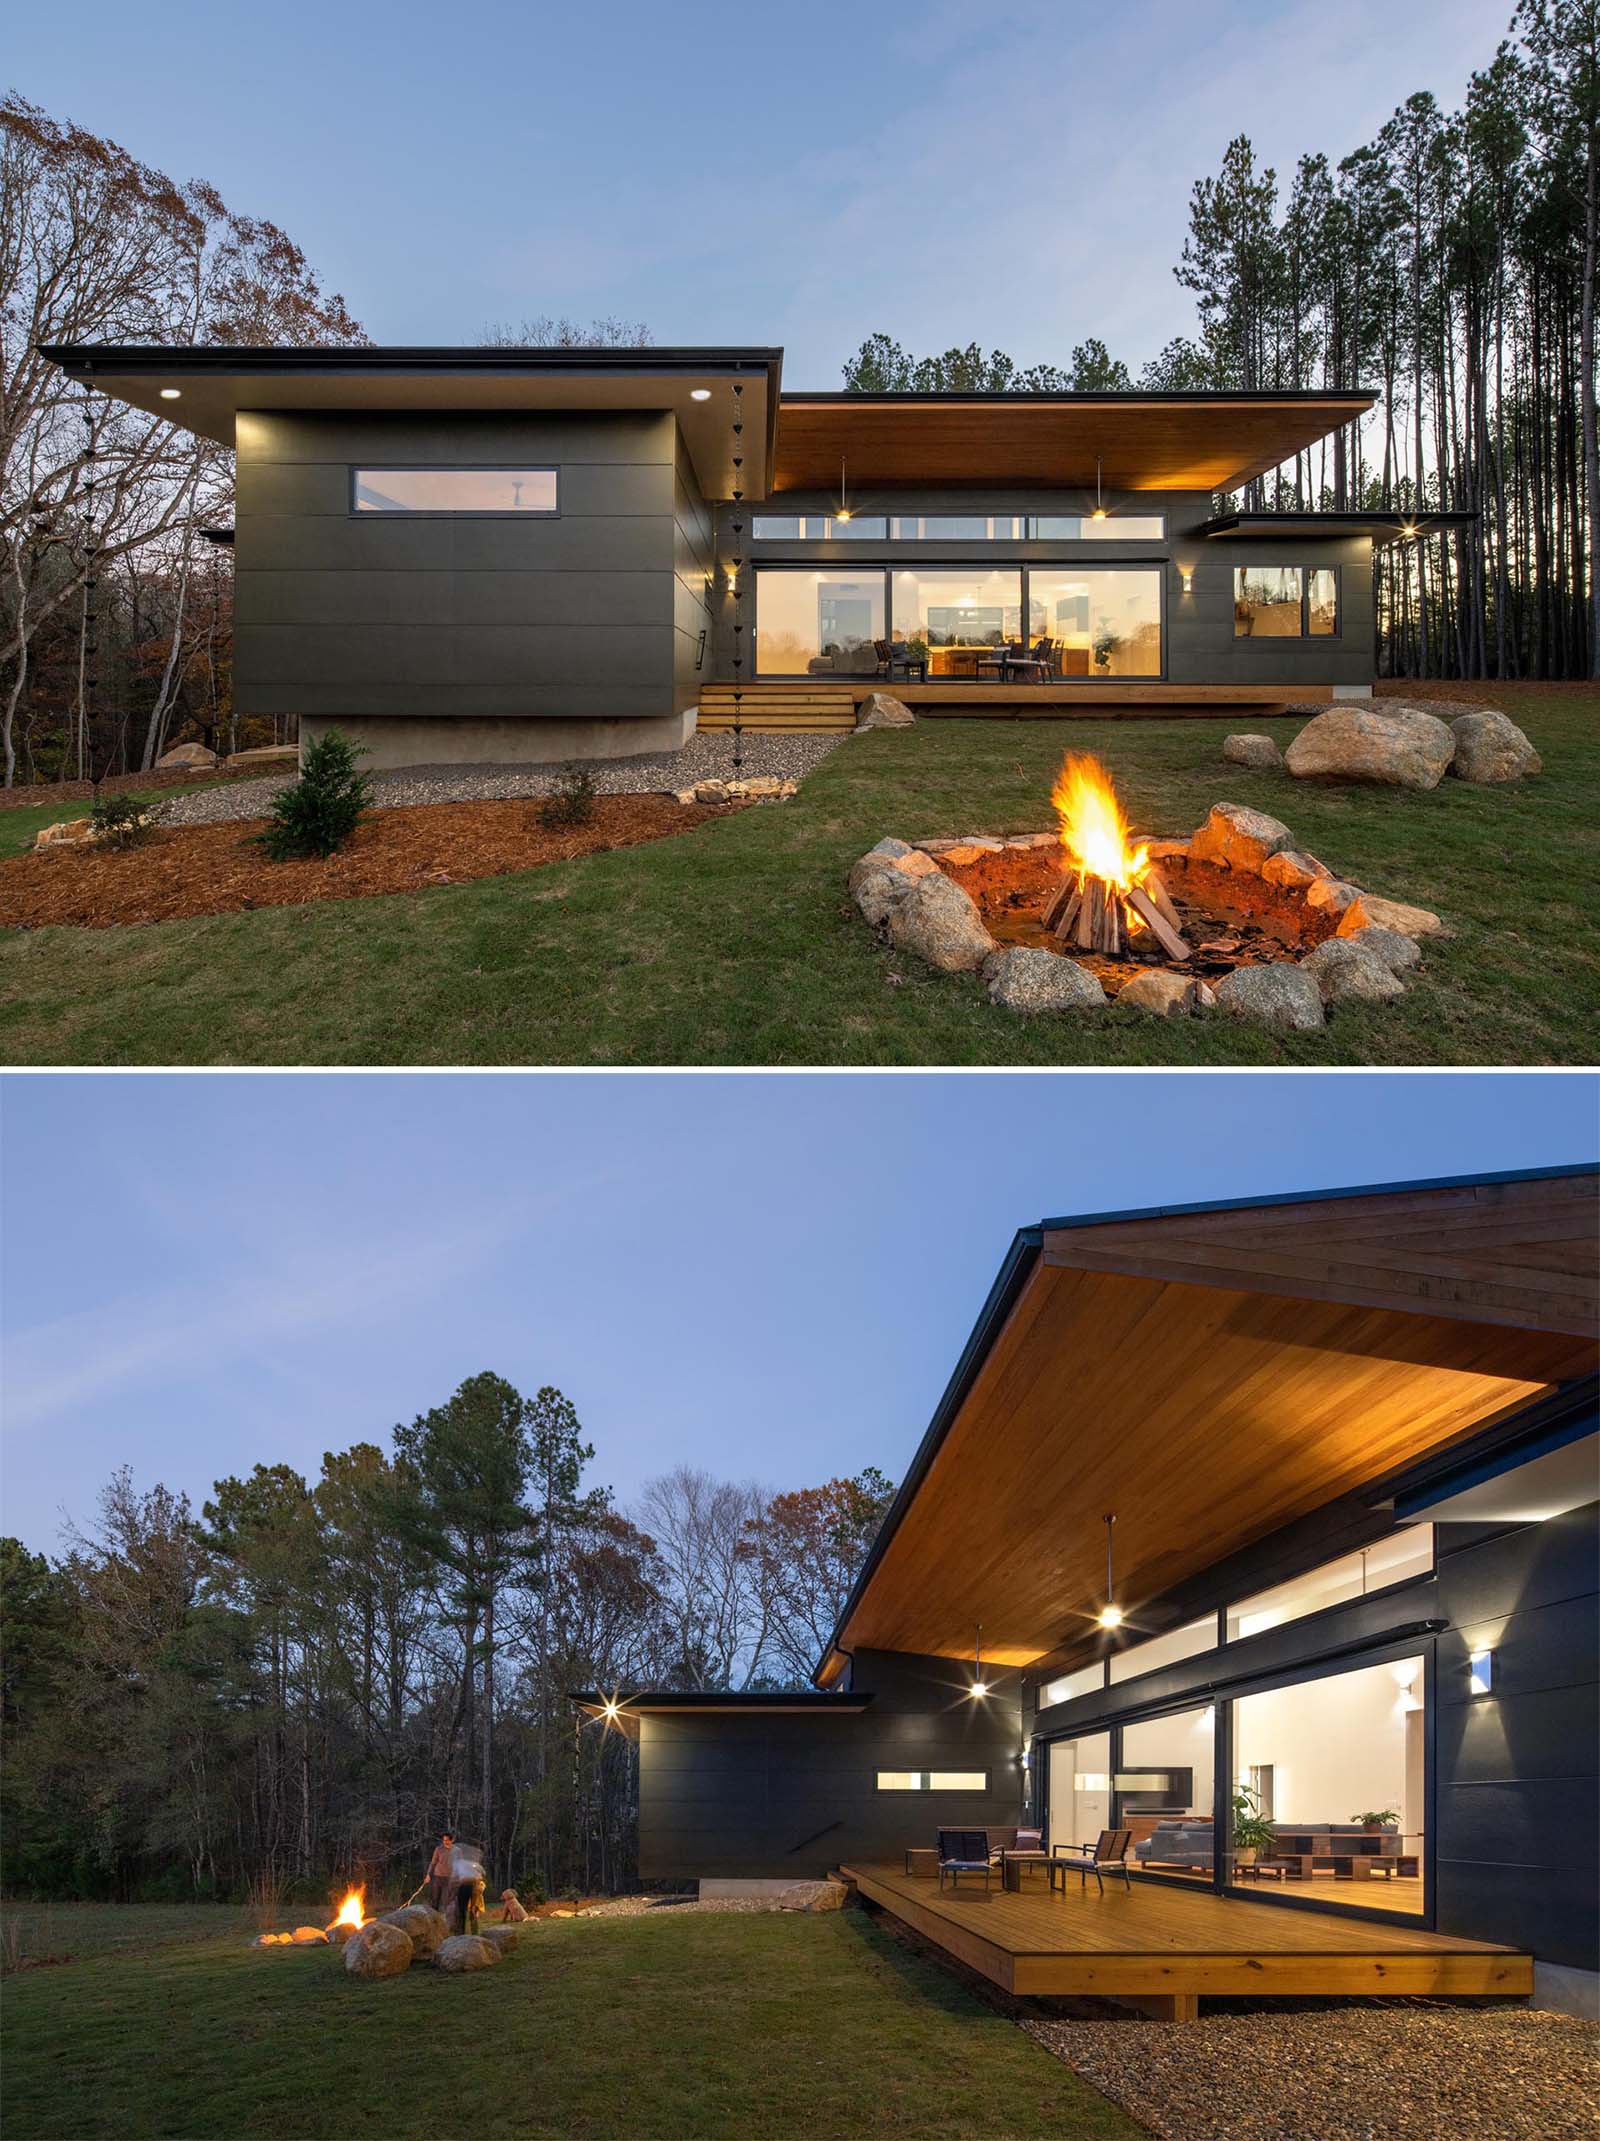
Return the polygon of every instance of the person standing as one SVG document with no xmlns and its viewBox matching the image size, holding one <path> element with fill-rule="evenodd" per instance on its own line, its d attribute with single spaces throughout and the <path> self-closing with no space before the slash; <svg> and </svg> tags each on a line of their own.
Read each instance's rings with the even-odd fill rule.
<svg viewBox="0 0 1600 2141">
<path fill-rule="evenodd" d="M 453 1893 L 453 1837 L 451 1832 L 444 1832 L 429 1861 L 426 1880 L 428 1904 L 436 1910 L 444 1912 L 447 1897 Z"/>
</svg>

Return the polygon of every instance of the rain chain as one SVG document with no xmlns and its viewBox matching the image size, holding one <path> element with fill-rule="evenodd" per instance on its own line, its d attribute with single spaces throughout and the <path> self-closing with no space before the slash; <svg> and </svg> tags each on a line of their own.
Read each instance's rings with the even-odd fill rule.
<svg viewBox="0 0 1600 2141">
<path fill-rule="evenodd" d="M 733 773 L 737 780 L 742 770 L 742 708 L 744 605 L 745 594 L 742 539 L 744 528 L 742 501 L 744 496 L 742 470 L 743 463 L 742 442 L 743 425 L 742 384 L 734 384 L 734 411 L 732 424 L 734 485 L 730 493 L 736 510 L 742 515 L 731 522 L 734 539 L 733 554 L 730 565 L 730 590 L 734 605 L 733 698 Z"/>
<path fill-rule="evenodd" d="M 98 644 L 96 599 L 99 546 L 95 526 L 96 473 L 97 453 L 93 391 L 86 383 L 82 411 L 85 436 L 82 458 L 84 465 L 84 503 L 82 552 L 83 576 L 80 651 L 79 727 L 77 759 L 77 778 L 87 778 L 93 761 L 88 736 L 95 697 Z"/>
</svg>

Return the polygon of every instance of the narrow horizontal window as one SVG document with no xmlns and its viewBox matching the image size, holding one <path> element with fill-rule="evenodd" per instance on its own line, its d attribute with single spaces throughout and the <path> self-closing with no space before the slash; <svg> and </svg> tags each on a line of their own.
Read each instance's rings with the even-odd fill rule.
<svg viewBox="0 0 1600 2141">
<path fill-rule="evenodd" d="M 353 509 L 360 514 L 506 515 L 534 514 L 551 515 L 557 511 L 558 481 L 555 469 L 519 468 L 411 468 L 358 468 L 353 471 Z"/>
<path fill-rule="evenodd" d="M 1110 1680 L 1114 1686 L 1142 1674 L 1215 1648 L 1218 1641 L 1216 1615 L 1212 1614 L 1202 1619 L 1130 1647 L 1113 1655 L 1110 1661 Z"/>
<path fill-rule="evenodd" d="M 988 1773 L 971 1771 L 920 1771 L 916 1772 L 880 1771 L 876 1774 L 876 1790 L 917 1792 L 940 1791 L 979 1792 L 988 1790 Z"/>
<path fill-rule="evenodd" d="M 755 541 L 816 541 L 887 540 L 889 524 L 884 516 L 795 516 L 757 514 L 752 516 L 752 536 Z"/>
<path fill-rule="evenodd" d="M 1074 1699 L 1080 1696 L 1103 1689 L 1105 1682 L 1105 1668 L 1102 1660 L 1097 1660 L 1092 1664 L 1051 1682 L 1044 1687 L 1040 1700 L 1041 1707 L 1047 1707 Z"/>
<path fill-rule="evenodd" d="M 1162 515 L 1120 515 L 1108 512 L 1104 517 L 1051 515 L 1030 517 L 1027 525 L 1029 537 L 1035 540 L 1088 541 L 1099 540 L 1126 541 L 1158 541 L 1165 540 L 1166 522 Z"/>
<path fill-rule="evenodd" d="M 1025 535 L 1026 523 L 1022 516 L 943 515 L 939 516 L 896 516 L 892 522 L 892 533 L 895 540 L 980 542 L 1020 540 Z"/>
<path fill-rule="evenodd" d="M 1286 1583 L 1230 1605 L 1226 1618 L 1227 1638 L 1231 1643 L 1343 1602 L 1431 1572 L 1433 1565 L 1433 1527 L 1424 1524 L 1402 1529 L 1368 1547 L 1323 1564 Z"/>
</svg>

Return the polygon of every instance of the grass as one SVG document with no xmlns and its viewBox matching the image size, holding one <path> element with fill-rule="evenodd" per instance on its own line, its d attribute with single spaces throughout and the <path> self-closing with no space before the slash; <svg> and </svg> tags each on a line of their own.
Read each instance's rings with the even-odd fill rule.
<svg viewBox="0 0 1600 2141">
<path fill-rule="evenodd" d="M 825 1916 L 674 1914 L 544 1923 L 492 1972 L 454 1977 L 418 1970 L 397 1981 L 354 1981 L 327 1949 L 253 1950 L 240 1914 L 213 1909 L 214 1931 L 196 1938 L 193 1911 L 154 1906 L 73 1906 L 78 1961 L 9 1977 L 6 1987 L 0 2109 L 8 2133 L 86 2141 L 378 2133 L 387 2141 L 433 2141 L 439 2136 L 630 2136 L 632 2141 L 813 2141 L 868 2132 L 933 2140 L 1135 2141 L 1143 2130 L 949 1974 L 896 1942 L 857 1909 Z"/>
<path fill-rule="evenodd" d="M 43 804 L 0 807 L 0 860 L 30 851 L 39 832 L 49 825 L 86 818 L 93 807 L 90 798 L 58 800 Z M 225 784 L 216 780 L 185 781 L 181 789 L 166 785 L 127 792 L 142 805 L 147 805 L 179 793 L 188 794 Z"/>
<path fill-rule="evenodd" d="M 1319 786 L 1224 765 L 1220 737 L 1243 719 L 1002 723 L 941 720 L 849 739 L 789 805 L 753 810 L 650 847 L 424 893 L 271 910 L 133 929 L 14 932 L 0 949 L 0 1060 L 19 1063 L 1298 1065 L 1567 1064 L 1589 1061 L 1600 992 L 1595 861 L 1600 843 L 1600 695 L 1509 688 L 1495 696 L 1528 730 L 1545 758 L 1544 774 L 1525 783 L 1479 788 L 1448 779 L 1433 793 Z M 1381 893 L 1439 910 L 1458 934 L 1429 952 L 1427 974 L 1397 1007 L 1342 1008 L 1324 1033 L 1286 1038 L 1227 1020 L 1157 1022 L 1130 1012 L 1024 1022 L 990 1007 L 974 978 L 942 976 L 875 943 L 844 892 L 849 864 L 881 835 L 1037 829 L 1047 821 L 1050 780 L 1066 747 L 1097 750 L 1113 769 L 1136 827 L 1163 834 L 1191 830 L 1214 800 L 1235 799 L 1282 816 L 1302 844 Z"/>
</svg>

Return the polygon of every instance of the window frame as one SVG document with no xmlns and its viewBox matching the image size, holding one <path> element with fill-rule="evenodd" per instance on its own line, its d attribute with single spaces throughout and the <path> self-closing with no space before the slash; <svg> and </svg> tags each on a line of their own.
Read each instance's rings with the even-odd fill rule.
<svg viewBox="0 0 1600 2141">
<path fill-rule="evenodd" d="M 559 464 L 511 463 L 473 464 L 453 461 L 429 463 L 348 464 L 348 518 L 365 523 L 382 521 L 465 520 L 548 521 L 562 518 L 562 470 Z M 548 508 L 362 508 L 358 502 L 360 477 L 386 474 L 432 473 L 550 475 L 555 479 L 555 504 Z"/>
<path fill-rule="evenodd" d="M 1287 640 L 1325 642 L 1343 637 L 1344 611 L 1341 565 L 1258 560 L 1233 566 L 1233 640 L 1278 645 Z M 1299 578 L 1299 602 L 1300 624 L 1298 633 L 1258 635 L 1240 630 L 1239 615 L 1241 580 L 1251 572 L 1294 572 Z M 1310 629 L 1310 576 L 1318 571 L 1331 574 L 1334 585 L 1334 628 L 1329 633 L 1313 633 Z"/>
</svg>

